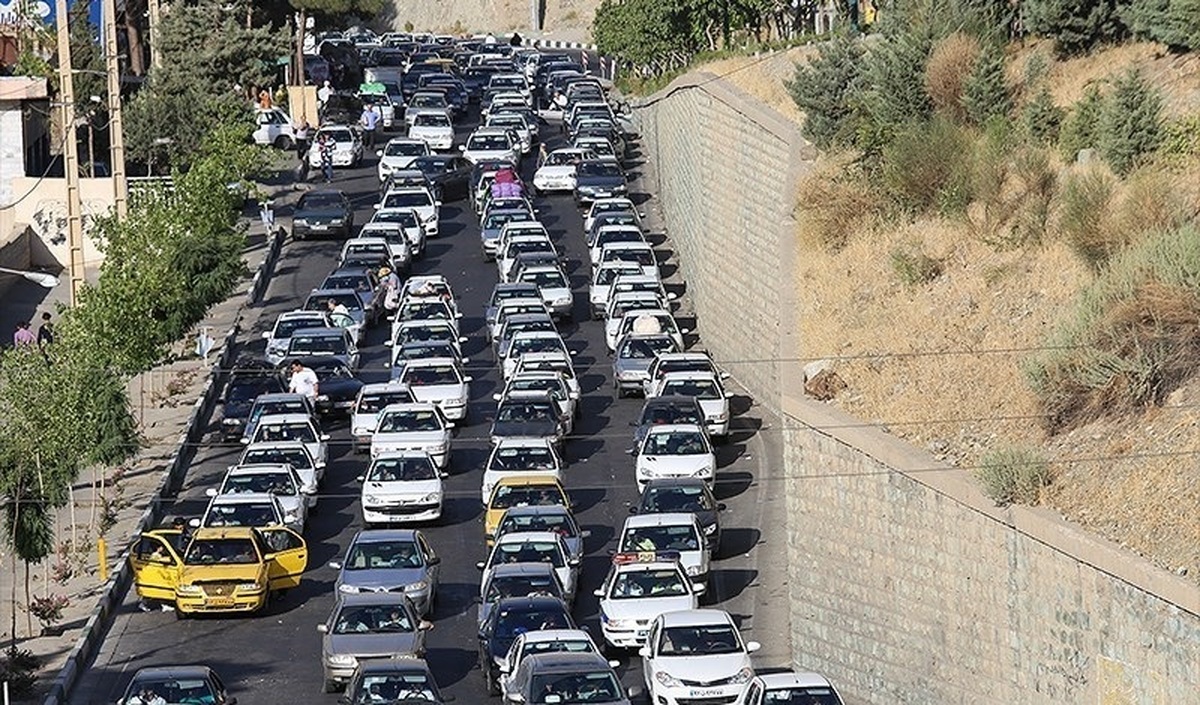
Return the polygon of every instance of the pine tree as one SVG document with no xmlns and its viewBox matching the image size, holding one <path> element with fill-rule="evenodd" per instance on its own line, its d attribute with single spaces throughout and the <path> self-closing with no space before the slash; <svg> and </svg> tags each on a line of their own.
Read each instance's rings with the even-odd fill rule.
<svg viewBox="0 0 1200 705">
<path fill-rule="evenodd" d="M 963 100 L 968 117 L 977 125 L 983 125 L 994 117 L 1007 117 L 1012 109 L 1012 95 L 1006 79 L 1003 48 L 995 43 L 986 47 L 980 54 L 972 71 L 965 82 Z"/>
<path fill-rule="evenodd" d="M 1063 54 L 1074 54 L 1084 51 L 1100 42 L 1118 39 L 1128 33 L 1116 7 L 1123 4 L 1128 0 L 1026 0 L 1024 4 L 1024 17 L 1027 28 L 1035 34 L 1053 38 L 1058 51 Z"/>
<path fill-rule="evenodd" d="M 1064 116 L 1064 111 L 1054 103 L 1053 98 L 1048 89 L 1044 86 L 1024 108 L 1021 117 L 1022 126 L 1031 140 L 1045 144 L 1050 144 L 1056 141 Z"/>
<path fill-rule="evenodd" d="M 1193 50 L 1200 49 L 1200 0 L 1132 0 L 1120 9 L 1120 16 L 1131 31 L 1137 35 L 1167 44 L 1177 50 Z"/>
<path fill-rule="evenodd" d="M 1162 97 L 1136 69 L 1123 74 L 1114 81 L 1112 90 L 1104 104 L 1099 123 L 1099 146 L 1106 161 L 1120 174 L 1126 174 L 1158 147 L 1162 130 Z"/>
<path fill-rule="evenodd" d="M 1065 158 L 1073 161 L 1080 150 L 1098 147 L 1101 114 L 1103 109 L 1103 97 L 1096 85 L 1091 85 L 1086 90 L 1083 97 L 1073 106 L 1062 127 L 1059 137 L 1059 146 Z"/>
<path fill-rule="evenodd" d="M 836 145 L 853 144 L 855 107 L 861 87 L 862 58 L 863 52 L 859 44 L 845 36 L 840 36 L 820 47 L 817 56 L 807 64 L 797 64 L 793 79 L 786 85 L 795 104 L 805 113 L 804 135 L 823 150 Z"/>
</svg>

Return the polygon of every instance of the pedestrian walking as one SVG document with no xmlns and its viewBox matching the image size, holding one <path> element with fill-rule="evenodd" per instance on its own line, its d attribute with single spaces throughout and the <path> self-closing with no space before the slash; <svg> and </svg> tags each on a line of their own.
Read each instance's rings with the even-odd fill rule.
<svg viewBox="0 0 1200 705">
<path fill-rule="evenodd" d="M 374 149 L 375 145 L 375 136 L 377 127 L 380 120 L 380 114 L 376 111 L 376 107 L 371 104 L 366 104 L 360 118 L 360 122 L 364 136 L 364 146 L 368 149 Z"/>
<path fill-rule="evenodd" d="M 311 128 L 307 120 L 301 120 L 301 122 L 294 127 L 294 140 L 296 148 L 296 154 L 299 161 L 299 164 L 296 176 L 298 181 L 302 182 L 307 181 L 310 165 L 310 159 L 309 154 L 311 146 Z"/>
<path fill-rule="evenodd" d="M 37 343 L 40 347 L 44 347 L 53 343 L 55 339 L 55 333 L 51 318 L 50 312 L 43 312 L 41 318 L 42 322 L 37 333 Z"/>
<path fill-rule="evenodd" d="M 323 106 L 327 101 L 333 91 L 330 81 L 326 80 L 323 84 L 317 91 L 317 97 L 319 104 Z"/>
<path fill-rule="evenodd" d="M 324 177 L 325 183 L 331 183 L 333 175 L 333 161 L 334 151 L 336 146 L 334 140 L 326 133 L 320 133 L 318 137 L 317 146 L 322 173 Z"/>
<path fill-rule="evenodd" d="M 315 403 L 318 392 L 319 380 L 315 373 L 312 369 L 305 366 L 298 360 L 293 360 L 291 364 L 292 375 L 289 382 L 289 392 L 307 397 L 311 401 Z"/>
<path fill-rule="evenodd" d="M 13 336 L 13 340 L 14 346 L 31 346 L 35 344 L 37 340 L 35 335 L 30 328 L 30 322 L 26 321 L 20 321 L 16 327 Z"/>
</svg>

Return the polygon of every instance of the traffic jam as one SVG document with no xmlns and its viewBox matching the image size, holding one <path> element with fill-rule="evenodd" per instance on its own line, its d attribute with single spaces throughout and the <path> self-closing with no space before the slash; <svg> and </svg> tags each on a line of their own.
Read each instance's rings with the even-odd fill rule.
<svg viewBox="0 0 1200 705">
<path fill-rule="evenodd" d="M 216 435 L 234 453 L 220 480 L 204 488 L 204 511 L 139 537 L 129 556 L 141 610 L 172 612 L 181 622 L 283 621 L 315 579 L 331 608 L 316 627 L 321 648 L 307 657 L 331 703 L 439 705 L 453 699 L 432 641 L 467 610 L 473 626 L 456 647 L 474 654 L 475 690 L 514 705 L 649 702 L 653 705 L 841 705 L 836 689 L 820 674 L 781 670 L 757 673 L 750 657 L 761 645 L 743 636 L 737 617 L 720 608 L 712 578 L 722 558 L 722 525 L 736 521 L 719 498 L 719 455 L 733 434 L 730 380 L 679 321 L 679 287 L 664 285 L 662 262 L 629 182 L 637 130 L 578 57 L 485 40 L 356 31 L 321 39 L 358 50 L 366 66 L 392 67 L 376 77 L 383 88 L 345 97 L 345 119 L 327 118 L 317 131 L 337 143 L 333 182 L 312 184 L 296 204 L 289 247 L 324 248 L 337 262 L 320 284 L 265 324 L 258 354 L 241 354 L 227 379 Z M 254 703 L 246 688 L 198 650 L 191 665 L 148 665 L 129 678 L 121 705 Z M 576 479 L 591 458 L 595 434 L 621 447 L 610 486 L 634 496 L 611 527 L 581 520 L 588 486 Z M 338 487 L 353 487 L 351 531 L 318 564 L 312 527 L 340 497 Z M 356 110 L 366 103 L 384 107 L 391 138 L 366 145 Z M 339 189 L 339 174 L 356 168 L 379 183 L 374 204 Z M 468 608 L 444 605 L 463 564 L 475 575 Z M 486 264 L 486 278 L 444 266 L 449 251 Z M 630 408 L 634 422 L 599 426 L 614 407 Z M 466 309 L 464 292 L 483 289 L 486 304 Z M 450 209 L 472 226 L 452 231 Z M 606 367 L 603 386 L 594 383 L 596 367 Z M 584 350 L 583 335 L 604 342 Z"/>
</svg>

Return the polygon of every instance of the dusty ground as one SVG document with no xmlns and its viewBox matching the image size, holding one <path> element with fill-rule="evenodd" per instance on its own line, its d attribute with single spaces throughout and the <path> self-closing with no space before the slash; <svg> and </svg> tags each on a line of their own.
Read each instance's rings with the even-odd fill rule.
<svg viewBox="0 0 1200 705">
<path fill-rule="evenodd" d="M 530 0 L 455 0 L 451 2 L 432 2 L 428 0 L 394 0 L 396 29 L 402 29 L 408 21 L 418 30 L 441 32 L 500 32 L 517 31 L 524 34 L 531 25 Z M 565 41 L 590 42 L 591 23 L 600 0 L 555 0 L 544 3 L 543 38 Z"/>
<path fill-rule="evenodd" d="M 987 450 L 1005 445 L 1039 448 L 1052 462 L 1054 480 L 1042 500 L 1068 518 L 1178 574 L 1200 583 L 1200 475 L 1195 470 L 1200 452 L 1200 379 L 1173 394 L 1166 405 L 1132 417 L 1099 422 L 1054 437 L 1047 436 L 1021 366 L 1092 277 L 1066 246 L 1052 242 L 1036 250 L 999 253 L 970 236 L 963 223 L 937 219 L 857 233 L 844 250 L 832 255 L 815 247 L 805 248 L 798 279 L 806 303 L 800 317 L 806 358 L 835 359 L 837 372 L 849 386 L 834 402 L 866 421 L 879 423 L 945 461 L 971 469 Z M 1200 112 L 1200 55 L 1172 56 L 1156 45 L 1136 44 L 1065 62 L 1052 62 L 1048 78 L 1053 96 L 1063 106 L 1079 98 L 1087 84 L 1127 67 L 1138 66 L 1164 93 L 1167 114 L 1175 116 Z M 800 48 L 766 59 L 734 58 L 703 66 L 794 119 L 803 119 L 782 86 L 808 48 Z M 911 288 L 898 281 L 887 254 L 899 244 L 920 247 L 943 263 L 943 274 L 926 286 Z M 1014 79 L 1032 52 L 1048 52 L 1046 44 L 1029 44 L 1011 57 Z"/>
</svg>

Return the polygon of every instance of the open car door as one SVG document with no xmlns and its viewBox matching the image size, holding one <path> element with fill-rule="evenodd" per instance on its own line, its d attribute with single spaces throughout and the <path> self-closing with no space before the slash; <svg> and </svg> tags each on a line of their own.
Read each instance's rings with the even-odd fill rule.
<svg viewBox="0 0 1200 705">
<path fill-rule="evenodd" d="M 182 560 L 176 546 L 181 532 L 177 530 L 150 531 L 142 534 L 130 553 L 129 560 L 133 571 L 135 588 L 141 598 L 174 603 L 176 590 L 182 570 Z"/>
<path fill-rule="evenodd" d="M 273 591 L 298 587 L 307 564 L 307 547 L 303 538 L 295 532 L 284 527 L 272 527 L 258 530 L 266 550 L 264 557 L 268 565 L 269 589 Z"/>
</svg>

